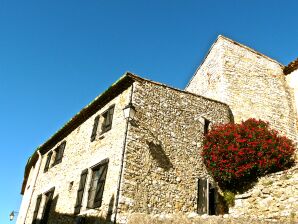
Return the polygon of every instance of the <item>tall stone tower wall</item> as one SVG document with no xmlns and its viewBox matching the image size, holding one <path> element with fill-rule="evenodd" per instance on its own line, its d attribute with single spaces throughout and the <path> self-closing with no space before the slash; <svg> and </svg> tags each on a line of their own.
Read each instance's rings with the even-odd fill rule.
<svg viewBox="0 0 298 224">
<path fill-rule="evenodd" d="M 185 90 L 223 102 L 229 105 L 233 113 L 235 122 L 240 122 L 252 117 L 270 122 L 271 126 L 296 141 L 297 132 L 296 113 L 293 89 L 289 87 L 283 72 L 284 66 L 280 64 L 276 61 L 249 48 L 220 35 L 212 47 L 201 66 L 198 69 Z"/>
</svg>

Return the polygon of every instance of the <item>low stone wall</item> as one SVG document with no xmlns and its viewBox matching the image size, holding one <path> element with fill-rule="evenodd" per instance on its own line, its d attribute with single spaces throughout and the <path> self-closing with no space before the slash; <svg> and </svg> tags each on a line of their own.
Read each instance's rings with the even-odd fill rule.
<svg viewBox="0 0 298 224">
<path fill-rule="evenodd" d="M 171 214 L 149 215 L 141 213 L 135 213 L 137 214 L 132 214 L 129 218 L 128 224 L 219 224 L 217 223 L 224 224 L 261 224 L 259 223 L 266 224 L 276 223 L 279 224 L 294 224 L 298 223 L 298 218 L 296 217 L 281 218 L 275 221 L 257 217 L 242 216 L 237 218 L 226 215 L 222 216 L 209 216 L 205 215 L 201 216 L 190 213 L 188 215 L 180 214 Z"/>
<path fill-rule="evenodd" d="M 286 171 L 276 173 L 260 178 L 254 187 L 250 190 L 244 194 L 236 195 L 235 200 L 235 206 L 231 208 L 229 212 L 231 216 L 235 217 L 239 217 L 243 215 L 251 215 L 256 216 L 260 218 L 266 218 L 274 220 L 278 220 L 282 217 L 298 217 L 298 164 L 292 168 Z"/>
</svg>

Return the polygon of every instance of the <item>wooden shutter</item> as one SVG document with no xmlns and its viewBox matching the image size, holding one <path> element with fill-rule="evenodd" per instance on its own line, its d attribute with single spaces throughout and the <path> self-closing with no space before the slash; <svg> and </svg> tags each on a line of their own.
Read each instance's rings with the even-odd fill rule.
<svg viewBox="0 0 298 224">
<path fill-rule="evenodd" d="M 197 208 L 198 214 L 207 214 L 208 210 L 208 181 L 205 179 L 199 179 L 198 182 L 198 189 L 197 204 Z"/>
<path fill-rule="evenodd" d="M 52 151 L 48 153 L 46 163 L 44 168 L 44 172 L 47 172 L 49 168 L 50 163 L 53 152 Z"/>
<path fill-rule="evenodd" d="M 33 214 L 33 219 L 32 224 L 36 224 L 37 222 L 38 211 L 39 211 L 41 201 L 42 197 L 42 195 L 38 195 L 36 202 L 35 208 Z"/>
<path fill-rule="evenodd" d="M 110 130 L 112 126 L 113 115 L 114 111 L 114 106 L 110 107 L 112 108 L 109 108 L 108 114 L 109 120 L 108 126 L 108 130 Z"/>
<path fill-rule="evenodd" d="M 101 205 L 102 199 L 104 188 L 106 177 L 107 172 L 108 164 L 104 164 L 101 168 L 99 172 L 100 172 L 100 176 L 97 183 L 97 187 L 95 192 L 94 203 L 94 207 L 100 207 Z"/>
<path fill-rule="evenodd" d="M 74 214 L 79 214 L 80 212 L 80 210 L 82 206 L 82 202 L 85 186 L 86 180 L 88 173 L 88 169 L 85 169 L 81 174 L 80 182 L 79 184 L 79 188 L 77 192 L 77 196 L 76 203 L 75 207 Z"/>
<path fill-rule="evenodd" d="M 94 141 L 96 137 L 97 130 L 100 117 L 99 115 L 95 117 L 94 122 L 93 128 L 91 136 L 91 141 Z"/>
<path fill-rule="evenodd" d="M 50 216 L 51 208 L 54 192 L 54 188 L 53 188 L 45 194 L 46 198 L 45 202 L 44 209 L 41 221 L 42 224 L 47 224 L 49 216 Z"/>
</svg>

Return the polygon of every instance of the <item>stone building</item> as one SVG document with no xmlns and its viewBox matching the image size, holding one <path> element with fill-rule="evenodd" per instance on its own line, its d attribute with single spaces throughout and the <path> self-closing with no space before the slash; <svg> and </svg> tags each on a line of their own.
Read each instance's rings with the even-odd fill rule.
<svg viewBox="0 0 298 224">
<path fill-rule="evenodd" d="M 220 123 L 237 122 L 252 117 L 268 120 L 273 127 L 297 142 L 297 82 L 295 76 L 298 66 L 297 60 L 286 67 L 276 61 L 249 48 L 220 35 L 184 91 L 180 90 L 127 73 L 76 115 L 33 153 L 26 166 L 22 190 L 23 198 L 17 222 L 18 224 L 45 223 L 100 223 L 106 221 L 125 223 L 131 213 L 197 213 L 218 214 L 220 209 L 219 203 L 215 193 L 216 184 L 208 174 L 200 156 L 200 152 L 204 135 L 213 124 Z M 244 195 L 237 195 L 234 207 L 229 210 L 231 215 L 254 215 L 259 209 L 264 217 L 288 216 L 298 211 L 298 170 L 296 165 L 290 171 L 274 174 L 259 181 L 256 186 Z M 124 117 L 124 108 L 133 110 L 136 115 L 132 118 Z M 282 195 L 282 199 L 277 198 Z"/>
</svg>

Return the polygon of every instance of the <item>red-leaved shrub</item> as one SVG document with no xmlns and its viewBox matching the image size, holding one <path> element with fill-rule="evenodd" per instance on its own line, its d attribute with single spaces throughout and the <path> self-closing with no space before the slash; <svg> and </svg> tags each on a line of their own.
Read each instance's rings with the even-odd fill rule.
<svg viewBox="0 0 298 224">
<path fill-rule="evenodd" d="M 254 179 L 259 176 L 285 169 L 293 162 L 293 155 L 295 148 L 291 140 L 284 136 L 279 136 L 277 131 L 270 129 L 268 123 L 261 120 L 249 119 L 239 124 L 225 124 L 216 126 L 210 130 L 208 134 L 205 137 L 202 154 L 206 167 L 216 180 L 221 184 L 236 184 L 240 181 Z"/>
</svg>

